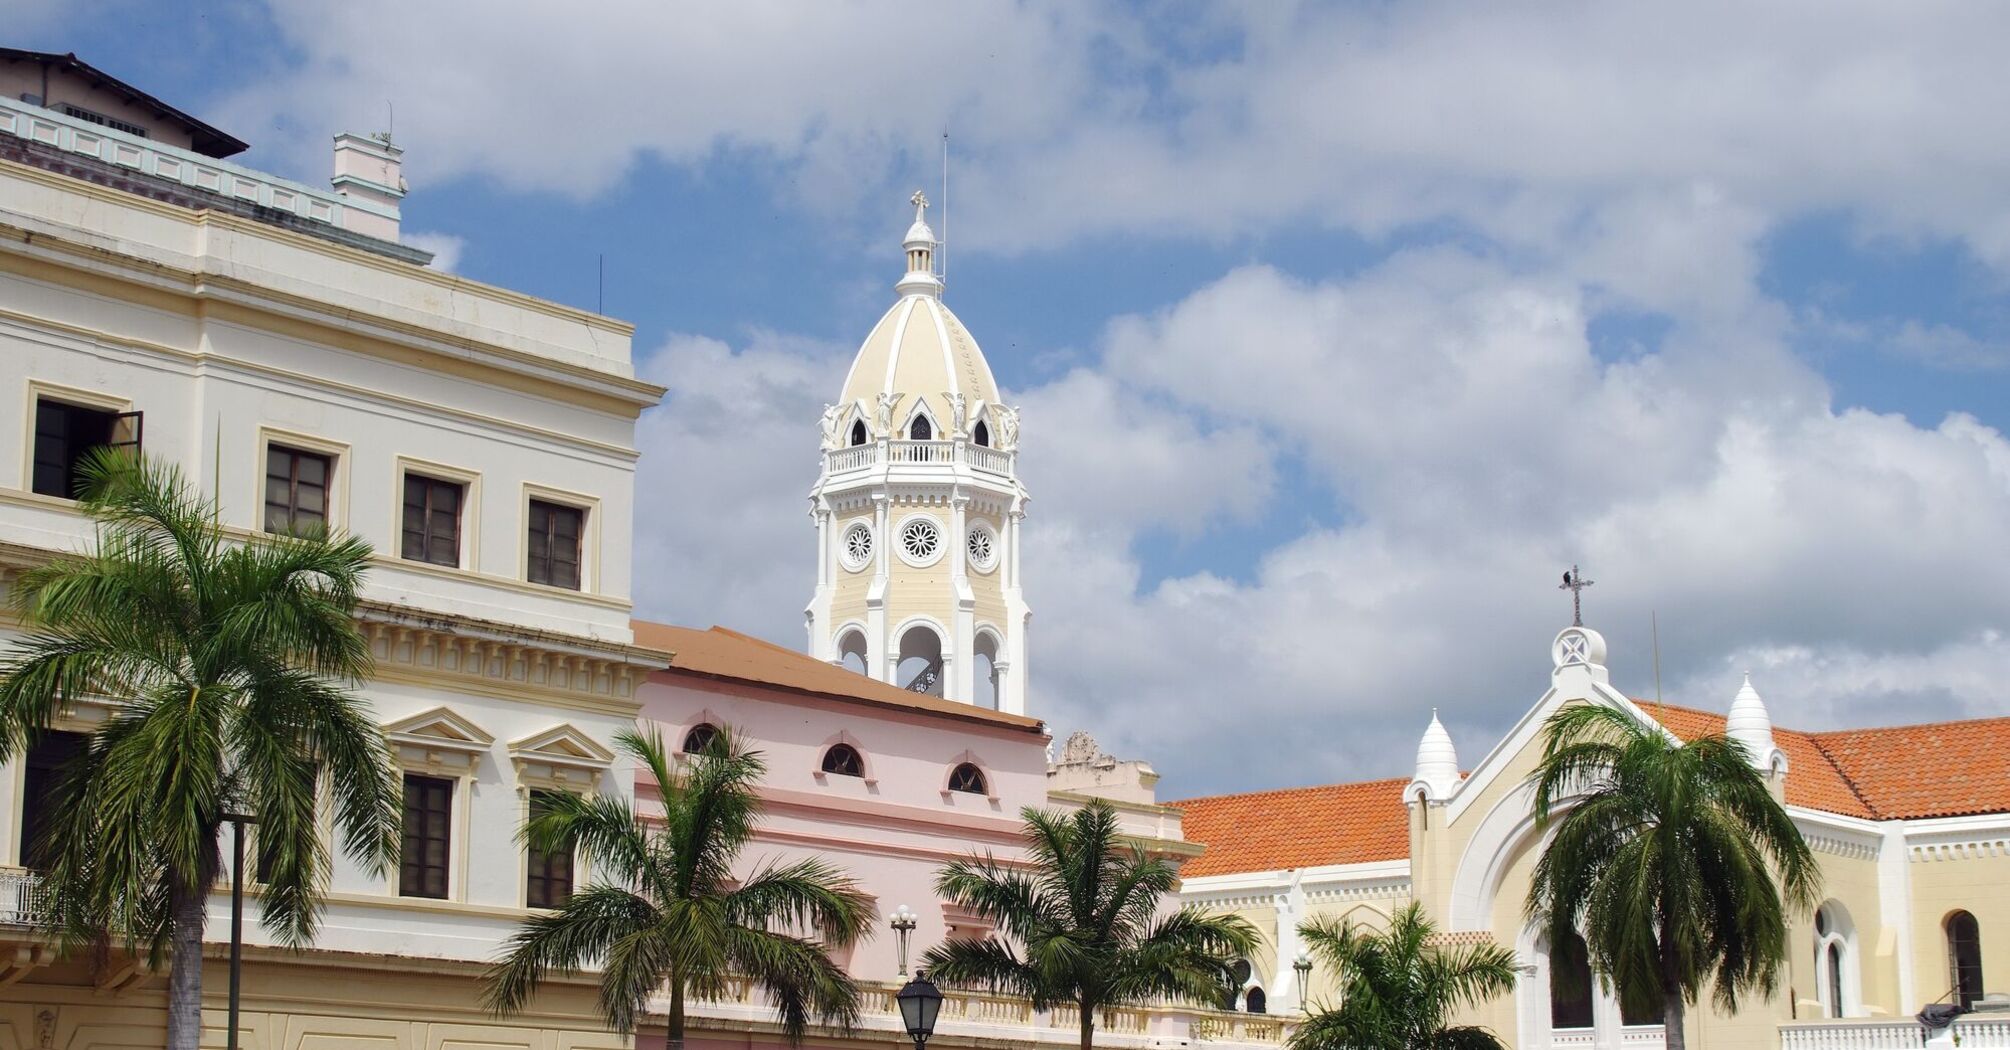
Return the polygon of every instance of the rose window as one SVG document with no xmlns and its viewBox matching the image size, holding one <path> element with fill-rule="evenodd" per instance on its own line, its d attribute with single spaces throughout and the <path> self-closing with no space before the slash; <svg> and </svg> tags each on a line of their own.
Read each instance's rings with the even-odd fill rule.
<svg viewBox="0 0 2010 1050">
<path fill-rule="evenodd" d="M 911 562 L 923 564 L 933 561 L 939 553 L 941 544 L 939 530 L 932 520 L 925 518 L 916 518 L 907 522 L 902 526 L 900 539 L 904 556 Z"/>
<path fill-rule="evenodd" d="M 869 563 L 873 552 L 873 540 L 871 528 L 861 521 L 849 527 L 843 535 L 841 556 L 847 568 L 855 571 L 862 568 Z"/>
<path fill-rule="evenodd" d="M 972 526 L 966 539 L 967 555 L 972 566 L 980 571 L 988 571 L 995 565 L 997 540 L 996 535 L 989 526 L 980 522 Z"/>
</svg>

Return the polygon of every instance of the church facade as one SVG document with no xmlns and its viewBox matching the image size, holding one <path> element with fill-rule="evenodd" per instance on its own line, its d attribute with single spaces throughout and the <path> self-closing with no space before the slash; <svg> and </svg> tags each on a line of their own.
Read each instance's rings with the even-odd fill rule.
<svg viewBox="0 0 2010 1050">
<path fill-rule="evenodd" d="M 1718 732 L 1744 743 L 1819 859 L 1824 896 L 1817 910 L 1793 918 L 1787 971 L 1778 996 L 1748 1000 L 1734 1015 L 1701 1004 L 1689 1014 L 1688 1046 L 1707 1048 L 1919 1047 L 1929 1045 L 2010 1046 L 2010 1014 L 1995 1009 L 2010 982 L 2010 718 L 1811 733 L 1778 727 L 1748 677 L 1722 712 L 1633 700 L 1611 683 L 1603 638 L 1589 628 L 1569 627 L 1554 639 L 1551 687 L 1475 765 L 1462 769 L 1452 738 L 1433 713 L 1421 740 L 1411 777 L 1178 801 L 1188 837 L 1208 848 L 1186 871 L 1183 900 L 1241 912 L 1268 935 L 1270 950 L 1252 962 L 1249 986 L 1275 1011 L 1332 995 L 1332 976 L 1313 970 L 1308 988 L 1296 988 L 1297 925 L 1312 917 L 1343 917 L 1376 926 L 1413 901 L 1421 904 L 1449 943 L 1488 941 L 1512 948 L 1520 965 L 1515 991 L 1470 1014 L 1518 1049 L 1658 1047 L 1664 1039 L 1659 1017 L 1630 1017 L 1571 952 L 1554 952 L 1527 918 L 1524 907 L 1544 835 L 1532 819 L 1530 775 L 1539 763 L 1543 721 L 1566 704 L 1614 706 L 1681 739 Z M 1928 1032 L 1913 1017 L 1925 1004 L 1957 1000 L 1977 1010 L 1948 1031 Z"/>
</svg>

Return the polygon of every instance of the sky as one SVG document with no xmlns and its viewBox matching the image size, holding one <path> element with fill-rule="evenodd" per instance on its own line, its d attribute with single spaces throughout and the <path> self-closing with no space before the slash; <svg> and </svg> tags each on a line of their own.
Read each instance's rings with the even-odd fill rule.
<svg viewBox="0 0 2010 1050">
<path fill-rule="evenodd" d="M 639 424 L 638 614 L 684 624 L 723 624 L 799 647 L 816 552 L 803 501 L 816 472 L 819 414 L 898 279 L 912 190 L 938 197 L 943 134 L 951 152 L 947 294 L 1022 414 L 1031 713 L 1157 768 L 1162 798 L 1403 775 L 1434 709 L 1472 766 L 1546 688 L 1549 641 L 1571 616 L 1560 572 L 1582 566 L 1586 622 L 1607 635 L 1614 684 L 1634 695 L 1723 711 L 1748 670 L 1779 725 L 1812 729 L 2010 714 L 2010 158 L 2007 6 L 1941 3 L 1399 3 L 1325 4 L 871 3 L 219 2 L 13 1 L 7 44 L 75 53 L 254 144 L 244 163 L 319 184 L 334 133 L 391 129 L 406 153 L 405 235 L 461 275 L 634 321 L 637 370 L 671 391 Z"/>
</svg>

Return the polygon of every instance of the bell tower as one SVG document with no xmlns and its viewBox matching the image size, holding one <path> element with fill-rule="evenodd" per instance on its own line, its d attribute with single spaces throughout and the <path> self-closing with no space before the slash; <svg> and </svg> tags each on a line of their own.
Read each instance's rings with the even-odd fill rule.
<svg viewBox="0 0 2010 1050">
<path fill-rule="evenodd" d="M 1004 404 L 980 347 L 942 300 L 942 280 L 934 265 L 939 244 L 926 220 L 927 199 L 918 191 L 910 200 L 917 210 L 902 244 L 907 269 L 895 286 L 897 300 L 867 335 L 855 358 L 838 401 L 825 407 L 822 419 L 822 471 L 809 499 L 819 547 L 815 592 L 805 611 L 810 654 L 919 693 L 1025 714 L 1026 634 L 1029 617 L 1019 578 L 1019 536 L 1028 497 L 1016 474 L 1018 411 Z"/>
</svg>

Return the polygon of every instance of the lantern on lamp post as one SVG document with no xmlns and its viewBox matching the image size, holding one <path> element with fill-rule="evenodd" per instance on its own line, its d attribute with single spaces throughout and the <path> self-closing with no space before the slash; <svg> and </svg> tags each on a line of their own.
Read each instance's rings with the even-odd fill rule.
<svg viewBox="0 0 2010 1050">
<path fill-rule="evenodd" d="M 1309 980 L 1313 964 L 1309 953 L 1301 949 L 1292 964 L 1297 980 L 1297 991 L 1301 1012 L 1309 1014 L 1310 1007 L 1309 998 Z"/>
<path fill-rule="evenodd" d="M 917 1050 L 922 1050 L 932 1035 L 943 997 L 940 990 L 920 972 L 902 987 L 895 997 L 905 1029 Z"/>
<path fill-rule="evenodd" d="M 890 920 L 890 925 L 896 936 L 898 963 L 898 975 L 903 977 L 907 976 L 910 939 L 918 924 L 915 914 L 904 904 L 897 907 Z"/>
</svg>

